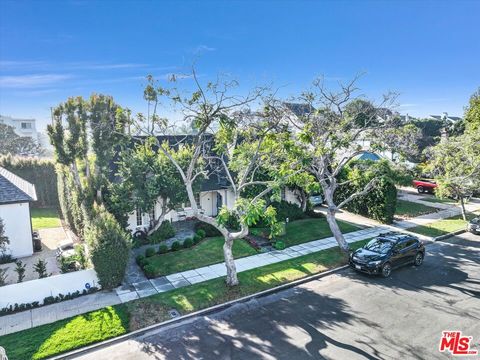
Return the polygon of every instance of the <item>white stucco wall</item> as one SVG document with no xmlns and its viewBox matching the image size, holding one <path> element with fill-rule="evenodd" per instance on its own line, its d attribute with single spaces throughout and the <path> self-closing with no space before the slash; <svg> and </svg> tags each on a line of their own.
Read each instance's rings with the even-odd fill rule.
<svg viewBox="0 0 480 360">
<path fill-rule="evenodd" d="M 1 287 L 0 308 L 6 307 L 14 304 L 29 303 L 36 301 L 43 303 L 44 298 L 50 296 L 57 296 L 61 294 L 73 293 L 77 290 L 81 292 L 85 289 L 87 283 L 92 287 L 100 287 L 96 272 L 92 269 L 88 269 L 69 273 L 52 276 L 45 278 L 39 279 L 8 285 Z"/>
<path fill-rule="evenodd" d="M 10 243 L 7 247 L 9 253 L 14 257 L 19 258 L 32 255 L 33 254 L 32 233 L 29 204 L 27 201 L 22 203 L 4 204 L 0 204 L 0 216 L 3 220 L 5 230 L 5 234 L 9 239 Z"/>
<path fill-rule="evenodd" d="M 290 203 L 295 204 L 299 206 L 301 206 L 301 203 L 296 196 L 294 192 L 294 191 L 289 188 L 286 188 L 285 191 L 285 196 L 284 200 Z"/>
</svg>

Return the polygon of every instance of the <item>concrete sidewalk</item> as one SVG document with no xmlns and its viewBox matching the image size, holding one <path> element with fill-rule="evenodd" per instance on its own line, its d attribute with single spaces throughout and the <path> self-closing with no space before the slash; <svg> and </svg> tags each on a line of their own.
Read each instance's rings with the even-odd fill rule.
<svg viewBox="0 0 480 360">
<path fill-rule="evenodd" d="M 202 282 L 208 280 L 225 276 L 226 270 L 224 262 L 213 265 L 203 267 L 149 280 L 134 283 L 132 287 L 120 287 L 112 292 L 100 292 L 75 299 L 41 307 L 23 312 L 0 317 L 0 336 L 26 329 L 102 308 L 106 306 L 122 303 Z M 406 231 L 410 227 L 435 221 L 444 218 L 460 214 L 460 208 L 452 207 L 432 214 L 428 214 L 391 225 L 380 225 L 376 221 L 344 211 L 338 214 L 338 219 L 370 227 L 350 233 L 344 234 L 346 241 L 350 243 L 374 237 L 383 232 L 394 231 Z M 333 236 L 293 246 L 284 250 L 258 254 L 235 260 L 238 272 L 244 271 L 313 253 L 337 246 L 336 241 Z M 469 212 L 480 209 L 480 202 L 477 201 L 468 205 Z M 420 236 L 424 241 L 430 238 Z"/>
</svg>

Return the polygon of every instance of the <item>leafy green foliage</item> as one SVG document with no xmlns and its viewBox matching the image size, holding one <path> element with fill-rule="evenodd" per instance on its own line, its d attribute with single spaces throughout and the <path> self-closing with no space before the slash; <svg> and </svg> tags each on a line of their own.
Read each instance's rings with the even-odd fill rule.
<svg viewBox="0 0 480 360">
<path fill-rule="evenodd" d="M 56 182 L 52 180 L 56 178 L 55 163 L 49 159 L 34 158 L 28 157 L 15 157 L 7 155 L 8 156 L 0 156 L 0 166 L 5 168 L 10 171 L 31 183 L 34 184 L 37 196 L 37 201 L 31 203 L 31 207 L 47 207 L 58 208 L 59 204 L 58 200 L 57 187 Z"/>
<path fill-rule="evenodd" d="M 202 231 L 205 235 L 206 237 L 210 237 L 221 236 L 221 235 L 220 231 L 213 226 L 207 223 L 201 222 L 197 222 L 194 227 L 196 232 Z"/>
<path fill-rule="evenodd" d="M 17 282 L 20 283 L 22 282 L 25 276 L 26 266 L 21 260 L 17 260 L 15 263 L 15 265 L 16 265 L 14 270 L 17 274 L 18 277 Z"/>
<path fill-rule="evenodd" d="M 275 245 L 273 245 L 276 250 L 281 250 L 285 249 L 285 242 L 280 240 L 278 240 L 273 244 Z"/>
<path fill-rule="evenodd" d="M 164 240 L 171 238 L 176 235 L 175 234 L 175 230 L 173 226 L 170 221 L 164 220 L 157 230 L 152 233 L 152 234 L 148 236 L 148 241 L 152 244 L 156 244 Z"/>
<path fill-rule="evenodd" d="M 472 134 L 480 132 L 480 88 L 470 97 L 469 104 L 465 111 L 465 123 L 466 131 Z"/>
<path fill-rule="evenodd" d="M 119 285 L 123 279 L 127 264 L 129 254 L 130 242 L 130 238 L 121 227 L 112 215 L 106 211 L 104 207 L 99 207 L 95 209 L 95 215 L 91 223 L 85 233 L 85 238 L 89 248 L 92 262 L 99 279 L 99 282 L 103 289 L 111 289 Z"/>
<path fill-rule="evenodd" d="M 143 266 L 145 266 L 146 265 L 148 261 L 146 260 L 145 256 L 140 254 L 136 256 L 136 262 L 139 266 L 143 268 Z"/>
<path fill-rule="evenodd" d="M 203 229 L 199 229 L 196 231 L 196 235 L 202 239 L 206 237 L 206 233 Z"/>
<path fill-rule="evenodd" d="M 177 251 L 181 249 L 182 245 L 178 241 L 174 241 L 171 246 L 171 250 L 173 251 Z"/>
<path fill-rule="evenodd" d="M 306 218 L 305 214 L 298 205 L 281 200 L 283 201 L 278 202 L 274 202 L 270 204 L 276 211 L 276 217 L 277 221 L 283 222 L 287 217 L 291 221 L 293 221 L 301 219 Z"/>
<path fill-rule="evenodd" d="M 202 239 L 202 237 L 197 234 L 195 234 L 192 239 L 193 239 L 193 242 L 194 244 L 198 244 Z"/>
<path fill-rule="evenodd" d="M 152 247 L 150 247 L 145 250 L 145 257 L 147 257 L 147 258 L 155 255 L 155 253 L 156 253 L 154 248 Z"/>
<path fill-rule="evenodd" d="M 393 180 L 395 174 L 386 161 L 375 162 L 369 161 L 352 161 L 349 165 L 345 167 L 341 175 L 341 181 L 348 182 L 340 187 L 336 194 L 336 201 L 340 202 L 347 198 L 351 195 L 362 190 L 373 178 L 377 179 L 376 186 L 364 196 L 357 197 L 346 205 L 347 210 L 387 223 L 392 223 L 396 209 L 397 191 Z"/>
<path fill-rule="evenodd" d="M 45 278 L 49 276 L 49 275 L 47 272 L 46 266 L 46 262 L 44 260 L 40 259 L 34 264 L 34 271 L 38 273 L 39 278 Z"/>
<path fill-rule="evenodd" d="M 480 132 L 466 132 L 464 135 L 456 137 L 450 137 L 441 142 L 430 150 L 427 170 L 434 175 L 438 186 L 435 190 L 437 196 L 442 197 L 453 197 L 461 200 L 462 210 L 465 216 L 465 210 L 463 205 L 464 199 L 480 188 Z"/>
<path fill-rule="evenodd" d="M 184 240 L 183 245 L 184 248 L 189 248 L 193 246 L 194 244 L 194 242 L 192 238 L 188 238 Z"/>
<path fill-rule="evenodd" d="M 161 244 L 159 247 L 158 252 L 159 254 L 163 254 L 168 252 L 169 250 L 168 246 L 164 244 Z"/>
<path fill-rule="evenodd" d="M 6 248 L 7 245 L 10 244 L 9 238 L 6 236 L 5 231 L 5 226 L 2 218 L 0 218 L 0 255 L 1 255 L 5 252 Z"/>
</svg>

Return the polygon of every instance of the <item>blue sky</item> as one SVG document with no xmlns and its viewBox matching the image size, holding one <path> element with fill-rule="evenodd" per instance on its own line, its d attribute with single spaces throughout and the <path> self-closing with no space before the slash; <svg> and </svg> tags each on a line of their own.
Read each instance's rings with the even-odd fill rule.
<svg viewBox="0 0 480 360">
<path fill-rule="evenodd" d="M 333 86 L 337 80 L 348 80 L 361 71 L 366 73 L 359 82 L 363 94 L 375 99 L 388 90 L 399 91 L 400 112 L 420 116 L 446 111 L 452 115 L 461 115 L 470 95 L 480 84 L 480 1 L 204 1 L 17 1 L 1 0 L 0 5 L 0 115 L 37 118 L 41 128 L 49 121 L 50 108 L 70 96 L 88 96 L 93 92 L 110 94 L 122 105 L 130 108 L 135 112 L 145 110 L 142 95 L 143 78 L 149 73 L 162 80 L 171 73 L 186 71 L 194 61 L 203 79 L 214 78 L 219 71 L 231 74 L 240 81 L 242 88 L 269 82 L 281 88 L 281 96 L 289 96 L 307 87 L 315 76 L 323 74 Z"/>
</svg>

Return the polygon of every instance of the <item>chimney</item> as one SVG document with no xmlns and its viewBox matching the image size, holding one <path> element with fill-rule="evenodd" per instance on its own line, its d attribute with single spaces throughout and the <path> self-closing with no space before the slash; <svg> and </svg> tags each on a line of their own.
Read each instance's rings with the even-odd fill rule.
<svg viewBox="0 0 480 360">
<path fill-rule="evenodd" d="M 448 113 L 447 112 L 443 112 L 442 115 L 442 120 L 447 120 L 448 116 Z"/>
<path fill-rule="evenodd" d="M 405 117 L 405 122 L 409 122 L 409 114 L 407 113 Z"/>
</svg>

